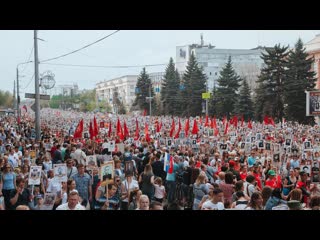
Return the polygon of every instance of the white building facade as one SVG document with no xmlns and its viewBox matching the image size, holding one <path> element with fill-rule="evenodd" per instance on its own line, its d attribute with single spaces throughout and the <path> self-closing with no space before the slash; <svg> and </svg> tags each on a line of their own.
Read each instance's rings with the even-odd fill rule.
<svg viewBox="0 0 320 240">
<path fill-rule="evenodd" d="M 96 84 L 96 92 L 97 100 L 99 101 L 106 100 L 112 107 L 113 105 L 113 96 L 114 92 L 118 92 L 119 99 L 124 103 L 128 110 L 130 108 L 135 98 L 135 89 L 137 82 L 138 75 L 128 75 L 117 78 L 103 81 Z"/>
<path fill-rule="evenodd" d="M 176 66 L 179 72 L 184 72 L 189 60 L 192 52 L 194 54 L 199 65 L 203 67 L 204 71 L 208 78 L 208 87 L 210 91 L 214 88 L 218 86 L 217 79 L 219 78 L 219 74 L 222 69 L 226 64 L 228 60 L 229 56 L 231 56 L 232 65 L 235 70 L 240 77 L 244 77 L 246 78 L 251 89 L 256 89 L 256 81 L 260 73 L 261 69 L 263 65 L 263 61 L 260 57 L 265 48 L 260 47 L 253 49 L 246 50 L 242 49 L 217 49 L 211 45 L 203 45 L 203 43 L 199 45 L 197 44 L 182 46 L 176 46 Z"/>
</svg>

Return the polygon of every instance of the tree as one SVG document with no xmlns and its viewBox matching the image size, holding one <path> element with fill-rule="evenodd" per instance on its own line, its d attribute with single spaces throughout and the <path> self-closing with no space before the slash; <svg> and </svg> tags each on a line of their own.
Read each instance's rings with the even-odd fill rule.
<svg viewBox="0 0 320 240">
<path fill-rule="evenodd" d="M 240 91 L 238 98 L 238 100 L 235 105 L 235 112 L 240 115 L 244 115 L 244 119 L 248 120 L 249 118 L 252 119 L 254 111 L 253 110 L 253 105 L 251 97 L 251 91 L 248 84 L 246 79 L 244 79 Z"/>
<path fill-rule="evenodd" d="M 149 103 L 146 98 L 147 97 L 149 97 L 151 90 L 151 97 L 154 97 L 154 92 L 152 87 L 151 80 L 145 69 L 146 68 L 143 68 L 138 78 L 136 88 L 136 97 L 133 103 L 133 107 L 137 106 L 140 110 L 144 110 L 146 109 L 148 114 L 150 114 L 149 111 Z M 154 108 L 156 107 L 154 98 L 153 98 L 151 103 L 152 105 L 153 112 L 155 112 L 156 109 Z"/>
<path fill-rule="evenodd" d="M 222 116 L 223 115 L 230 116 L 230 115 L 235 113 L 235 104 L 237 100 L 238 96 L 238 88 L 240 87 L 240 83 L 241 79 L 237 74 L 233 68 L 231 60 L 231 59 L 230 55 L 228 61 L 226 64 L 224 68 L 220 71 L 220 75 L 217 81 L 219 86 L 218 85 L 216 96 L 219 101 L 218 100 L 217 107 L 217 111 L 218 115 Z"/>
<path fill-rule="evenodd" d="M 286 81 L 287 75 L 287 67 L 288 47 L 281 47 L 279 43 L 273 47 L 275 48 L 265 49 L 267 53 L 262 53 L 261 57 L 264 61 L 265 66 L 262 69 L 258 81 L 260 89 L 256 91 L 257 94 L 256 99 L 263 99 L 264 103 L 262 111 L 256 114 L 260 120 L 263 115 L 273 116 L 276 120 L 281 120 L 284 115 L 284 105 L 283 88 Z"/>
<path fill-rule="evenodd" d="M 12 108 L 13 104 L 13 100 L 14 100 L 12 95 L 9 91 L 3 92 L 5 91 L 0 90 L 0 106 L 3 107 L 8 108 Z"/>
<path fill-rule="evenodd" d="M 203 69 L 199 67 L 197 62 L 193 53 L 192 53 L 189 60 L 188 64 L 186 68 L 186 71 L 183 76 L 183 89 L 181 92 L 181 99 L 180 97 L 181 103 L 182 115 L 187 116 L 194 116 L 201 115 L 202 109 L 202 93 L 206 91 L 206 76 L 203 71 Z"/>
<path fill-rule="evenodd" d="M 288 61 L 288 65 L 287 78 L 284 87 L 284 101 L 286 105 L 286 109 L 285 110 L 287 119 L 293 121 L 297 121 L 300 123 L 314 123 L 314 117 L 306 117 L 306 96 L 305 91 L 309 91 L 314 89 L 315 85 L 315 73 L 310 70 L 314 59 L 307 59 L 308 55 L 305 51 L 302 40 L 298 39 L 297 43 L 295 45 L 295 49 L 289 53 Z"/>
<path fill-rule="evenodd" d="M 172 115 L 177 113 L 177 109 L 179 108 L 179 93 L 180 79 L 179 74 L 175 69 L 175 65 L 172 58 L 170 58 L 169 63 L 166 69 L 164 77 L 162 81 L 161 98 L 163 111 L 162 114 L 167 115 Z"/>
</svg>

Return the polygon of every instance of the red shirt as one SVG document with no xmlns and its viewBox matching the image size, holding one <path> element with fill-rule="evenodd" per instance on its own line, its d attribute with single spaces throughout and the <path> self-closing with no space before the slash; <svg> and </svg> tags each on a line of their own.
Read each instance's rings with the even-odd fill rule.
<svg viewBox="0 0 320 240">
<path fill-rule="evenodd" d="M 257 182 L 258 187 L 261 189 L 262 189 L 261 179 L 260 178 L 260 174 L 258 173 L 254 173 L 253 171 L 253 176 L 254 176 Z"/>
<path fill-rule="evenodd" d="M 246 173 L 242 173 L 241 171 L 240 176 L 241 180 L 244 180 L 245 182 L 247 175 L 247 171 Z"/>
</svg>

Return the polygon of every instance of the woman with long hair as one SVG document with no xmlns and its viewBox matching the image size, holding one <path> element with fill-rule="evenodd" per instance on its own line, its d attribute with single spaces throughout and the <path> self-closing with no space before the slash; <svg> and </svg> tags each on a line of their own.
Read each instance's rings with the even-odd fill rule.
<svg viewBox="0 0 320 240">
<path fill-rule="evenodd" d="M 263 206 L 262 205 L 263 201 L 262 194 L 259 192 L 253 192 L 253 195 L 252 193 L 250 201 L 248 205 L 244 210 L 263 210 Z"/>
<path fill-rule="evenodd" d="M 204 172 L 201 172 L 196 180 L 194 185 L 193 188 L 194 199 L 193 204 L 193 210 L 199 210 L 199 205 L 204 195 L 207 195 L 209 192 L 209 188 L 206 183 L 206 176 Z"/>
<path fill-rule="evenodd" d="M 144 171 L 139 177 L 139 182 L 141 185 L 141 187 L 142 193 L 148 196 L 150 200 L 152 200 L 154 196 L 154 175 L 153 173 L 151 164 L 146 164 Z"/>
</svg>

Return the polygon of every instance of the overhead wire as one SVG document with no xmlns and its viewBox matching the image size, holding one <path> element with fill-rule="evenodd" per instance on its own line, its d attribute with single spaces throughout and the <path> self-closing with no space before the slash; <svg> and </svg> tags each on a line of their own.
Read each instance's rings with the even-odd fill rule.
<svg viewBox="0 0 320 240">
<path fill-rule="evenodd" d="M 82 50 L 99 42 L 111 36 L 120 31 L 121 30 L 116 30 L 116 31 L 93 42 L 82 47 L 78 49 L 62 55 L 55 57 L 43 60 L 38 63 L 42 63 L 50 61 L 64 57 L 72 54 Z"/>
</svg>

